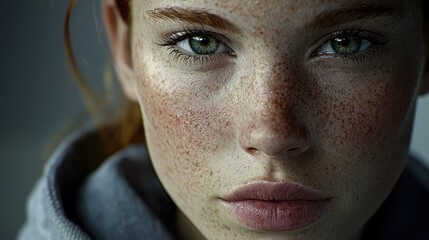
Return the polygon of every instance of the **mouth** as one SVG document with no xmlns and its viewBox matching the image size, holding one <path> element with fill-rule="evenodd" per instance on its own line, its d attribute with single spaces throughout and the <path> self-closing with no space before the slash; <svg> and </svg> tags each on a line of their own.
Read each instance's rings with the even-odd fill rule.
<svg viewBox="0 0 429 240">
<path fill-rule="evenodd" d="M 306 186 L 297 183 L 283 182 L 273 182 L 260 181 L 250 183 L 237 189 L 231 193 L 220 199 L 232 215 L 243 225 L 250 228 L 263 231 L 290 231 L 303 228 L 317 221 L 323 214 L 324 210 L 332 198 L 325 195 L 318 191 Z"/>
</svg>

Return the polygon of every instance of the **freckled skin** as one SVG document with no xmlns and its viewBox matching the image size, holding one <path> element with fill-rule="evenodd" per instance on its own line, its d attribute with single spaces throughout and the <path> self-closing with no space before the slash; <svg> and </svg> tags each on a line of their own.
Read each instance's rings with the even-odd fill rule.
<svg viewBox="0 0 429 240">
<path fill-rule="evenodd" d="M 384 20 L 361 21 L 357 26 L 381 32 L 389 38 L 389 48 L 380 47 L 372 56 L 359 63 L 340 59 L 310 59 L 306 54 L 319 38 L 333 31 L 343 30 L 346 26 L 335 26 L 327 32 L 308 34 L 318 36 L 305 38 L 298 28 L 322 10 L 347 5 L 350 1 L 245 1 L 159 1 L 133 1 L 133 15 L 132 52 L 138 99 L 141 104 L 148 146 L 155 169 L 166 190 L 183 213 L 207 239 L 350 239 L 358 233 L 388 195 L 403 169 L 407 155 L 418 85 L 423 66 L 423 42 L 411 1 L 406 1 L 406 12 L 396 24 L 386 24 Z M 295 181 L 319 190 L 333 198 L 321 218 L 306 228 L 288 232 L 263 232 L 247 228 L 238 223 L 222 205 L 218 199 L 239 186 L 255 180 L 282 181 Z M 183 24 L 169 22 L 153 24 L 147 21 L 145 14 L 149 10 L 167 6 L 179 6 L 183 7 L 204 6 L 205 10 L 230 20 L 241 29 L 241 36 L 222 34 L 231 39 L 237 57 L 223 56 L 205 66 L 184 64 L 170 57 L 166 48 L 156 45 L 166 32 L 183 30 Z M 417 33 L 414 38 L 408 37 L 410 31 Z"/>
</svg>

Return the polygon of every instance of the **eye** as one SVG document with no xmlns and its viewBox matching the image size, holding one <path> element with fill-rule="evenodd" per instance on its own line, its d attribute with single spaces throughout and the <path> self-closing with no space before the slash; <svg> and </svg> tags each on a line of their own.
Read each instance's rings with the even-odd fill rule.
<svg viewBox="0 0 429 240">
<path fill-rule="evenodd" d="M 365 54 L 373 53 L 378 49 L 374 47 L 386 45 L 388 43 L 388 39 L 384 36 L 380 34 L 371 31 L 363 30 L 356 28 L 352 28 L 350 29 L 346 29 L 332 33 L 330 35 L 327 41 L 326 41 L 311 55 L 314 57 L 320 56 L 324 56 L 341 57 L 347 60 L 352 56 L 355 60 Z"/>
<path fill-rule="evenodd" d="M 236 57 L 235 52 L 230 47 L 225 44 L 225 42 L 230 42 L 228 38 L 220 34 L 203 30 L 186 30 L 170 34 L 166 36 L 159 42 L 157 44 L 161 46 L 165 46 L 169 52 L 169 57 L 171 57 L 180 64 L 189 63 L 189 67 L 196 63 L 200 66 L 207 66 L 211 63 L 215 63 L 222 59 L 230 59 L 225 57 Z"/>
<path fill-rule="evenodd" d="M 325 43 L 319 48 L 317 52 L 321 55 L 338 54 L 346 55 L 347 54 L 353 54 L 358 53 L 364 51 L 369 48 L 372 44 L 372 42 L 360 36 L 356 36 L 344 34 L 340 34 L 342 35 L 335 36 Z"/>
<path fill-rule="evenodd" d="M 208 55 L 222 53 L 226 53 L 228 52 L 228 48 L 216 38 L 208 35 L 199 34 L 197 35 L 189 36 L 189 37 L 177 42 L 177 46 L 183 50 L 185 52 L 189 54 L 202 55 Z"/>
</svg>

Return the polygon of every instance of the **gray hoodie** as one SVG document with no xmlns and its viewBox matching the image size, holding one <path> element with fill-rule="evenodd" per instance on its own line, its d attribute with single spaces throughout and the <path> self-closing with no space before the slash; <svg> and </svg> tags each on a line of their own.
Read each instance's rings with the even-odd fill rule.
<svg viewBox="0 0 429 240">
<path fill-rule="evenodd" d="M 110 157 L 100 166 L 96 169 L 91 169 L 88 159 L 95 156 L 97 151 L 97 136 L 94 132 L 80 131 L 67 138 L 59 147 L 49 161 L 45 168 L 43 177 L 38 181 L 27 203 L 27 221 L 18 235 L 18 239 L 27 239 L 36 240 L 41 239 L 64 240 L 75 239 L 173 239 L 171 228 L 175 212 L 174 205 L 165 193 L 155 175 L 149 160 L 146 148 L 141 145 L 132 145 Z"/>
</svg>

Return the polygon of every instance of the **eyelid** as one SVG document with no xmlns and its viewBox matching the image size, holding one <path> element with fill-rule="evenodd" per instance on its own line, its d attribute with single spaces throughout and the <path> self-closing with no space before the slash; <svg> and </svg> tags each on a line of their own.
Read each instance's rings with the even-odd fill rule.
<svg viewBox="0 0 429 240">
<path fill-rule="evenodd" d="M 198 54 L 193 52 L 190 45 L 191 45 L 190 40 L 191 39 L 190 37 L 176 43 L 176 47 L 177 45 L 182 50 L 188 54 L 195 55 L 211 55 L 216 54 L 229 53 L 229 49 L 225 44 L 216 39 L 216 41 L 219 41 L 218 49 L 217 49 L 215 53 L 209 54 Z"/>
<path fill-rule="evenodd" d="M 204 30 L 200 30 L 184 29 L 181 31 L 175 32 L 171 32 L 165 35 L 161 41 L 156 43 L 161 46 L 169 46 L 174 45 L 181 41 L 196 35 L 204 35 L 212 37 L 224 45 L 229 49 L 231 49 L 229 46 L 233 43 L 227 38 L 224 35 L 210 31 Z"/>
</svg>

